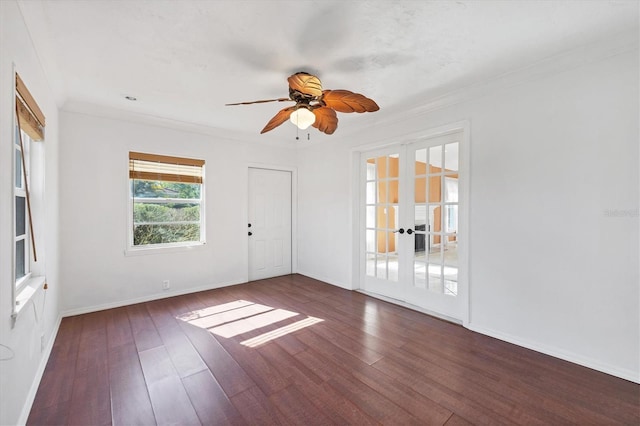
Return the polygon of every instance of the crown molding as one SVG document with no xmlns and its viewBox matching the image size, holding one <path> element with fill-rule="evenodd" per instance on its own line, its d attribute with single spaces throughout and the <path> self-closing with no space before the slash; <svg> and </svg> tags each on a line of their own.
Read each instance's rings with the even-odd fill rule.
<svg viewBox="0 0 640 426">
<path fill-rule="evenodd" d="M 134 124 L 139 124 L 164 128 L 185 132 L 214 137 L 223 141 L 251 144 L 257 143 L 282 148 L 295 149 L 297 145 L 279 138 L 274 135 L 270 137 L 263 135 L 252 134 L 218 128 L 207 125 L 179 120 L 140 112 L 135 112 L 117 108 L 79 101 L 71 100 L 67 100 L 61 108 L 61 112 L 66 112 L 103 118 L 127 122 Z"/>
</svg>

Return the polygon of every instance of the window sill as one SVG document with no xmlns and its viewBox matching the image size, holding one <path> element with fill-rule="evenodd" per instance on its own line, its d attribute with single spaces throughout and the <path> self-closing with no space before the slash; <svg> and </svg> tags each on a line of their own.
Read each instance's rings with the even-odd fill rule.
<svg viewBox="0 0 640 426">
<path fill-rule="evenodd" d="M 22 287 L 16 297 L 12 317 L 14 323 L 17 318 L 33 300 L 38 293 L 44 289 L 44 285 L 46 281 L 46 276 L 31 276 Z"/>
<path fill-rule="evenodd" d="M 131 247 L 127 248 L 124 252 L 125 256 L 131 256 L 148 255 L 161 254 L 174 253 L 187 252 L 195 250 L 200 250 L 205 249 L 206 243 L 202 242 L 203 243 L 191 243 L 187 245 L 171 245 L 155 247 L 147 247 L 135 248 Z"/>
</svg>

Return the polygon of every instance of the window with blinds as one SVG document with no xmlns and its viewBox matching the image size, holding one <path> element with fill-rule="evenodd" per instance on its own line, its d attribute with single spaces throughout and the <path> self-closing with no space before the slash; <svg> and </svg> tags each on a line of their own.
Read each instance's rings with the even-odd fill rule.
<svg viewBox="0 0 640 426">
<path fill-rule="evenodd" d="M 33 224 L 35 220 L 32 216 L 30 188 L 31 166 L 31 152 L 32 142 L 44 142 L 45 117 L 31 93 L 20 76 L 15 72 L 15 118 L 13 151 L 14 161 L 14 169 L 13 184 L 15 229 L 14 236 L 14 279 L 15 285 L 14 302 L 31 277 L 34 264 L 38 259 L 36 247 L 36 237 Z"/>
<path fill-rule="evenodd" d="M 148 247 L 165 247 L 198 244 L 204 244 L 204 205 L 203 201 L 204 169 L 205 164 L 204 160 L 135 152 L 129 152 L 129 163 L 130 201 L 131 209 L 130 246 L 135 248 Z"/>
</svg>

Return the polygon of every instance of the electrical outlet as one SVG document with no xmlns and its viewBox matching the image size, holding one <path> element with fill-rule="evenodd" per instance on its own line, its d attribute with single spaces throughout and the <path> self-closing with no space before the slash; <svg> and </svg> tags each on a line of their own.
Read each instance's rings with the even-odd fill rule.
<svg viewBox="0 0 640 426">
<path fill-rule="evenodd" d="M 163 290 L 167 290 L 170 289 L 170 280 L 163 280 Z"/>
</svg>

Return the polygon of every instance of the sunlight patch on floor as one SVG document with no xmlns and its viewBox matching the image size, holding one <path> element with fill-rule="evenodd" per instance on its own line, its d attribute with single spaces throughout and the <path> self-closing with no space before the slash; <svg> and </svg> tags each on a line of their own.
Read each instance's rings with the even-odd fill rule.
<svg viewBox="0 0 640 426">
<path fill-rule="evenodd" d="M 227 323 L 223 325 L 209 329 L 209 331 L 222 337 L 228 338 L 264 327 L 295 316 L 299 315 L 298 313 L 281 309 L 276 309 L 265 313 Z"/>
<path fill-rule="evenodd" d="M 231 302 L 209 307 L 202 309 L 193 311 L 179 316 L 178 318 L 184 321 L 190 321 L 199 318 L 201 318 L 216 314 L 227 311 L 254 304 L 254 303 L 243 300 L 236 300 L 238 301 Z"/>
<path fill-rule="evenodd" d="M 299 313 L 243 300 L 238 300 L 233 302 L 226 303 L 197 310 L 178 316 L 177 318 L 192 325 L 205 329 L 214 334 L 225 338 L 229 338 L 260 329 L 279 322 L 302 315 Z M 306 318 L 241 342 L 244 346 L 255 347 L 277 338 L 323 321 L 322 319 L 311 317 Z"/>
<path fill-rule="evenodd" d="M 307 318 L 266 333 L 244 341 L 240 344 L 253 348 L 290 333 L 294 332 L 323 321 L 323 319 L 312 317 L 307 317 Z"/>
<path fill-rule="evenodd" d="M 263 313 L 268 312 L 273 310 L 273 308 L 269 306 L 257 304 L 249 304 L 233 309 L 196 318 L 189 321 L 191 324 L 203 328 L 209 329 L 228 323 L 251 317 Z"/>
</svg>

